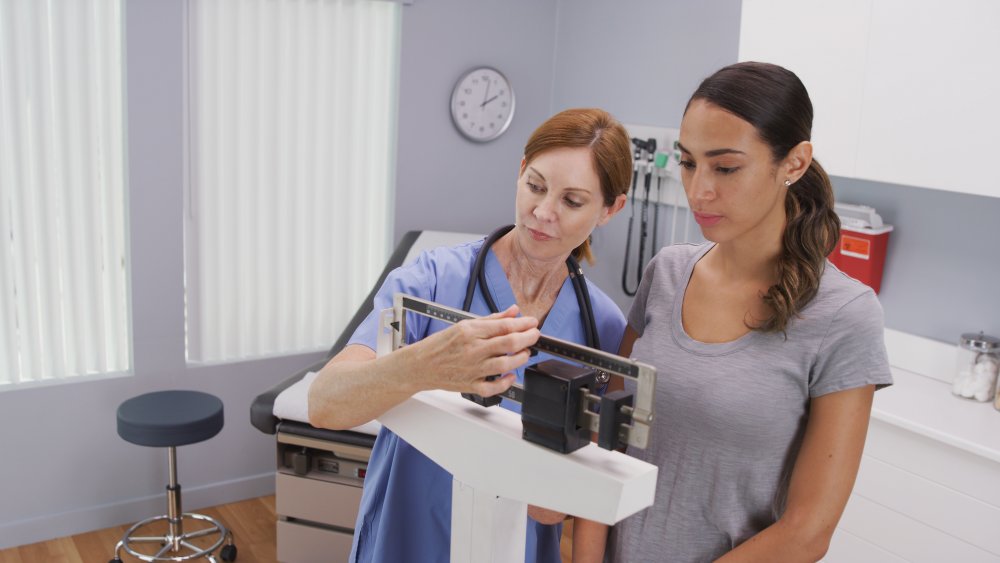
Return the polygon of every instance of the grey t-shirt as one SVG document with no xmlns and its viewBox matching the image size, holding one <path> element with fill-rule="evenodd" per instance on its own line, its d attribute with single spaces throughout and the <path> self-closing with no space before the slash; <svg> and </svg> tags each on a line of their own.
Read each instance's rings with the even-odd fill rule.
<svg viewBox="0 0 1000 563">
<path fill-rule="evenodd" d="M 630 448 L 629 454 L 659 466 L 655 505 L 619 523 L 613 536 L 615 562 L 701 562 L 714 560 L 776 521 L 783 511 L 789 478 L 806 426 L 810 398 L 870 384 L 885 386 L 893 382 L 883 341 L 883 314 L 874 292 L 827 263 L 816 297 L 789 324 L 785 335 L 753 331 L 732 342 L 712 344 L 695 341 L 683 330 L 681 311 L 684 293 L 696 262 L 714 246 L 710 244 L 669 246 L 658 253 L 647 267 L 629 315 L 629 325 L 640 334 L 631 356 L 657 367 L 655 419 L 647 449 Z"/>
</svg>

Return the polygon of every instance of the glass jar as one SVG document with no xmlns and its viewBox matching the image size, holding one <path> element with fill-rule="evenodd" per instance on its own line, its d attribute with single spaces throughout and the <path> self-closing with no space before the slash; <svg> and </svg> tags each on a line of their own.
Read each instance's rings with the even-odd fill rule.
<svg viewBox="0 0 1000 563">
<path fill-rule="evenodd" d="M 996 397 L 998 371 L 1000 371 L 1000 339 L 981 333 L 964 333 L 960 340 L 958 348 L 956 371 L 952 389 L 954 395 L 983 402 L 994 400 L 995 404 L 1000 404 L 1000 399 Z"/>
</svg>

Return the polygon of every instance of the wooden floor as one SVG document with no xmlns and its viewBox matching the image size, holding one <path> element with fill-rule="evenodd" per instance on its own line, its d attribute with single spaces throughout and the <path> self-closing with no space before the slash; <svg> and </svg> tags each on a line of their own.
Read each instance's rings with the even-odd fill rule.
<svg viewBox="0 0 1000 563">
<path fill-rule="evenodd" d="M 196 511 L 219 519 L 232 530 L 238 550 L 237 563 L 272 563 L 276 562 L 275 500 L 273 495 Z M 113 557 L 114 547 L 131 524 L 8 549 L 0 551 L 0 563 L 99 563 L 108 561 Z M 123 554 L 122 559 L 125 563 L 138 560 Z"/>
<path fill-rule="evenodd" d="M 238 550 L 237 563 L 274 563 L 276 559 L 276 521 L 274 496 L 268 496 L 196 511 L 220 520 L 232 530 Z M 114 546 L 131 524 L 121 526 L 8 549 L 0 551 L 0 563 L 100 563 L 112 559 Z M 571 563 L 571 552 L 572 520 L 566 520 L 561 546 L 564 563 Z M 138 560 L 123 554 L 122 559 L 125 563 Z"/>
</svg>

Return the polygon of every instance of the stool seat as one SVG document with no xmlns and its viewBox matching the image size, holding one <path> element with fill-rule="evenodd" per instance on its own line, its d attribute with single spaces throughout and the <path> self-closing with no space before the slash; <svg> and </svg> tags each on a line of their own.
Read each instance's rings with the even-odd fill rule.
<svg viewBox="0 0 1000 563">
<path fill-rule="evenodd" d="M 188 390 L 168 390 L 148 393 L 126 400 L 119 407 L 117 413 L 117 432 L 124 440 L 139 445 L 154 447 L 165 447 L 187 445 L 207 440 L 220 432 L 224 423 L 223 402 L 212 394 Z"/>
</svg>

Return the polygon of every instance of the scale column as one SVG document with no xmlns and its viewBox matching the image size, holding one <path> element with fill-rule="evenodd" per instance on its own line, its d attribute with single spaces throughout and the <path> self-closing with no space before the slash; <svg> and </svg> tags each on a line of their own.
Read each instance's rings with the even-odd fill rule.
<svg viewBox="0 0 1000 563">
<path fill-rule="evenodd" d="M 477 489 L 453 478 L 451 537 L 451 562 L 456 563 L 524 563 L 526 541 L 527 507 L 525 503 L 501 497 L 488 491 Z"/>
</svg>

